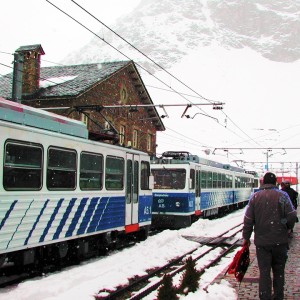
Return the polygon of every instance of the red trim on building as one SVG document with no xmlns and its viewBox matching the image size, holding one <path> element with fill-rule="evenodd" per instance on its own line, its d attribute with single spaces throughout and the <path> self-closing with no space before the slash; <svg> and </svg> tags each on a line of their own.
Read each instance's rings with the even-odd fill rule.
<svg viewBox="0 0 300 300">
<path fill-rule="evenodd" d="M 277 176 L 277 183 L 280 184 L 285 181 L 289 181 L 291 185 L 295 185 L 298 184 L 298 178 L 294 176 Z M 262 185 L 263 183 L 263 178 L 260 178 L 260 181 Z"/>
<path fill-rule="evenodd" d="M 277 176 L 277 183 L 279 183 L 280 185 L 280 183 L 285 181 L 289 181 L 291 185 L 295 185 L 298 184 L 298 178 L 294 176 Z"/>
</svg>

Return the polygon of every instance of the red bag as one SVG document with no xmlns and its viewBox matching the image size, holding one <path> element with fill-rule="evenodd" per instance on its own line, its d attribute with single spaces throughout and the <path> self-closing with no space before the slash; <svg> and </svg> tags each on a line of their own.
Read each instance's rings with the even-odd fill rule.
<svg viewBox="0 0 300 300">
<path fill-rule="evenodd" d="M 237 252 L 234 258 L 225 274 L 225 276 L 228 271 L 228 274 L 234 274 L 234 275 L 237 280 L 237 281 L 241 282 L 246 272 L 250 262 L 250 255 L 249 246 L 246 245 L 242 247 L 242 249 Z"/>
</svg>

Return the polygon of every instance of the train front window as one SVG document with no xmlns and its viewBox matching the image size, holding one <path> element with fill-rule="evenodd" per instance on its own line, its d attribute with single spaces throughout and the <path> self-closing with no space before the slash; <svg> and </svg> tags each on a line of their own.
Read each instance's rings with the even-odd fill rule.
<svg viewBox="0 0 300 300">
<path fill-rule="evenodd" d="M 40 190 L 42 186 L 42 173 L 43 155 L 43 151 L 42 146 L 29 143 L 12 142 L 12 140 L 5 145 L 4 161 L 3 178 L 3 185 L 6 190 Z"/>
<path fill-rule="evenodd" d="M 184 169 L 169 169 L 163 168 L 165 169 L 152 169 L 151 171 L 154 177 L 154 188 L 157 189 L 184 189 L 186 184 L 186 170 Z"/>
</svg>

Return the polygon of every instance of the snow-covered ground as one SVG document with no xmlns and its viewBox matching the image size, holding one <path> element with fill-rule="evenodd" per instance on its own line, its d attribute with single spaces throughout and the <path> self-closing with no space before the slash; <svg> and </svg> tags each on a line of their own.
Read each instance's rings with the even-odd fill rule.
<svg viewBox="0 0 300 300">
<path fill-rule="evenodd" d="M 194 223 L 191 227 L 179 230 L 166 230 L 141 242 L 130 248 L 125 249 L 121 251 L 111 253 L 107 256 L 91 260 L 80 265 L 67 268 L 60 272 L 49 274 L 46 276 L 26 281 L 15 286 L 6 288 L 0 290 L 0 300 L 70 300 L 94 300 L 93 296 L 103 289 L 112 289 L 121 284 L 126 284 L 132 276 L 145 274 L 146 270 L 154 267 L 161 266 L 168 262 L 172 258 L 177 257 L 199 246 L 198 243 L 188 240 L 183 236 L 205 236 L 212 237 L 217 236 L 234 226 L 242 222 L 244 213 L 243 209 L 222 218 L 214 220 L 207 220 L 201 219 Z M 232 260 L 234 253 L 230 253 L 226 258 L 222 259 L 218 266 L 206 270 L 201 277 L 199 291 L 181 297 L 180 299 L 214 299 L 223 300 L 237 299 L 236 292 L 225 279 L 219 284 L 208 285 Z M 218 255 L 218 250 L 214 250 L 205 261 L 196 266 L 200 271 L 208 262 Z M 181 276 L 180 274 L 172 280 L 174 285 L 179 285 Z M 143 299 L 152 300 L 156 298 L 156 292 L 154 292 Z M 198 254 L 207 249 L 207 245 L 198 250 Z M 207 292 L 202 289 L 208 286 Z"/>
</svg>

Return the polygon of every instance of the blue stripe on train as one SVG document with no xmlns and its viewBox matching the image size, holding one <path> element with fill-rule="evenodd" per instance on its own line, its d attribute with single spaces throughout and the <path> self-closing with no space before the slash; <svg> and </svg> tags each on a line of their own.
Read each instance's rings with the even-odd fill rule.
<svg viewBox="0 0 300 300">
<path fill-rule="evenodd" d="M 41 237 L 40 238 L 39 242 L 43 242 L 44 241 L 46 236 L 48 232 L 51 227 L 52 224 L 55 219 L 55 215 L 56 216 L 58 212 L 60 207 L 61 207 L 62 203 L 65 199 L 63 199 L 63 198 L 59 200 L 56 207 L 55 208 L 53 213 L 50 218 L 49 222 L 47 224 L 46 228 L 45 228 L 43 233 Z"/>
<path fill-rule="evenodd" d="M 53 236 L 53 239 L 58 239 L 61 232 L 63 228 L 64 227 L 67 220 L 68 219 L 74 205 L 77 198 L 72 198 L 70 201 L 62 218 L 59 225 L 58 226 L 56 231 Z"/>
<path fill-rule="evenodd" d="M 89 223 L 91 218 L 92 218 L 93 212 L 94 211 L 96 206 L 99 199 L 99 197 L 95 197 L 91 199 L 90 203 L 86 212 L 81 223 L 79 228 L 77 232 L 77 235 L 82 234 L 84 234 L 87 227 Z"/>
<path fill-rule="evenodd" d="M 93 232 L 95 232 L 97 229 L 98 223 L 101 222 L 102 217 L 105 212 L 106 207 L 107 203 L 108 205 L 109 199 L 108 197 L 104 197 L 100 199 L 98 200 L 100 200 L 97 206 L 96 210 L 88 227 L 87 230 L 88 233 Z"/>
<path fill-rule="evenodd" d="M 27 238 L 26 239 L 24 243 L 24 245 L 27 245 L 29 240 L 32 235 L 32 234 L 36 227 L 48 204 L 50 200 L 48 199 L 47 199 L 42 208 L 37 218 L 32 227 L 32 228 L 29 233 Z"/>
<path fill-rule="evenodd" d="M 96 210 L 88 227 L 87 230 L 88 233 L 106 229 L 114 227 L 120 227 L 125 225 L 125 197 L 104 197 L 100 199 L 100 200 L 97 206 Z"/>
<path fill-rule="evenodd" d="M 78 207 L 73 219 L 66 233 L 65 237 L 69 237 L 72 236 L 78 222 L 79 218 L 80 218 L 86 204 L 88 200 L 88 198 L 83 198 L 80 202 L 80 203 Z"/>
<path fill-rule="evenodd" d="M 201 205 L 200 209 L 202 210 L 229 205 L 233 204 L 234 202 L 234 195 L 232 190 L 230 191 L 219 191 L 201 192 Z"/>
<path fill-rule="evenodd" d="M 10 214 L 13 210 L 15 206 L 18 201 L 16 199 L 11 205 L 9 209 L 6 213 L 4 217 L 1 222 L 0 227 L 0 231 L 4 225 L 6 221 L 9 217 Z"/>
</svg>

